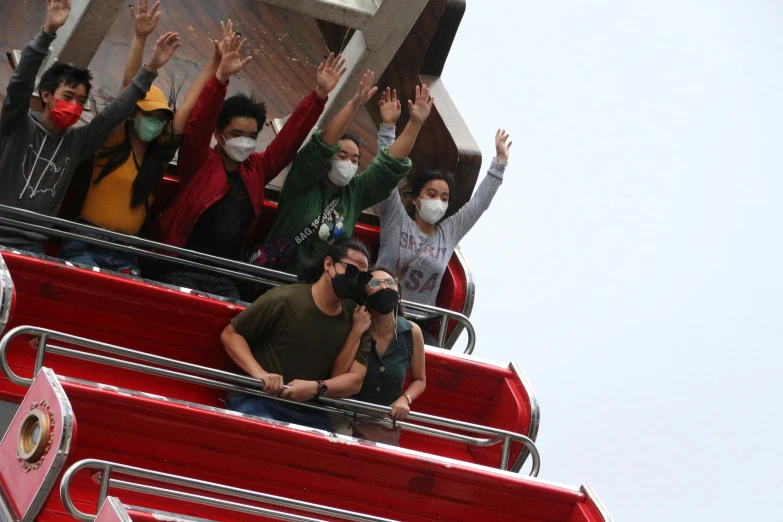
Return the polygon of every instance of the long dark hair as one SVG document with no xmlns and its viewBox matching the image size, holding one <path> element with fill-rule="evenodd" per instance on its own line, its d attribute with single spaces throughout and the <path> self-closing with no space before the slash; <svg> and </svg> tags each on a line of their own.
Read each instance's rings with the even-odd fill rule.
<svg viewBox="0 0 783 522">
<path fill-rule="evenodd" d="M 454 193 L 454 177 L 450 174 L 432 170 L 419 170 L 410 174 L 407 178 L 407 189 L 403 194 L 408 200 L 405 208 L 411 219 L 415 219 L 416 208 L 412 199 L 418 197 L 425 186 L 432 181 L 439 180 L 445 181 L 448 185 L 450 196 Z"/>
<path fill-rule="evenodd" d="M 132 186 L 131 207 L 145 206 L 146 211 L 149 211 L 150 204 L 149 199 L 159 188 L 168 165 L 173 159 L 182 141 L 183 136 L 173 134 L 173 121 L 169 121 L 160 136 L 148 144 L 141 165 L 136 164 L 138 171 Z M 127 120 L 125 124 L 125 138 L 123 142 L 115 146 L 101 148 L 95 155 L 95 163 L 103 165 L 100 173 L 92 184 L 97 184 L 125 163 L 132 154 L 130 135 L 132 128 L 131 120 Z M 182 85 L 178 89 L 171 84 L 169 99 L 169 107 L 176 113 L 176 100 Z M 104 100 L 109 98 L 102 94 Z"/>
<path fill-rule="evenodd" d="M 298 275 L 298 280 L 303 283 L 314 283 L 318 281 L 324 271 L 323 265 L 326 258 L 330 257 L 336 262 L 348 256 L 348 250 L 354 250 L 360 252 L 368 259 L 368 265 L 371 257 L 369 250 L 366 245 L 357 239 L 353 238 L 345 238 L 337 241 L 330 245 L 325 254 L 319 259 L 314 261 L 302 269 Z"/>
</svg>

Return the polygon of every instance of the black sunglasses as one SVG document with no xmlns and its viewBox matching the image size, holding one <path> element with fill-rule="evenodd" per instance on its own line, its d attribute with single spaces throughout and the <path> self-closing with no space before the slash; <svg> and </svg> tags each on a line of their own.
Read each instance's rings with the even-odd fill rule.
<svg viewBox="0 0 783 522">
<path fill-rule="evenodd" d="M 362 271 L 355 265 L 342 261 L 336 262 L 342 264 L 346 267 L 344 274 L 347 279 L 356 279 L 363 286 L 367 284 L 372 278 L 372 274 L 366 271 Z"/>
</svg>

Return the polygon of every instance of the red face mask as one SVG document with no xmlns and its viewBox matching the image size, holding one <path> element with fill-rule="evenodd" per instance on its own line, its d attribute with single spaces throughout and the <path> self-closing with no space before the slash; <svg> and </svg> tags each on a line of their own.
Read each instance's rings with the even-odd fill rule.
<svg viewBox="0 0 783 522">
<path fill-rule="evenodd" d="M 77 103 L 55 98 L 55 106 L 50 112 L 53 122 L 59 127 L 65 129 L 75 124 L 81 117 L 84 107 Z"/>
</svg>

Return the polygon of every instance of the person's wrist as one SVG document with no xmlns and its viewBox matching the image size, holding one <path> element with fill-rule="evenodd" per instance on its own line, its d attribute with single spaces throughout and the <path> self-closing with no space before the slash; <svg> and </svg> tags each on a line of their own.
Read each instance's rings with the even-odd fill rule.
<svg viewBox="0 0 783 522">
<path fill-rule="evenodd" d="M 503 156 L 499 154 L 494 158 L 496 162 L 500 165 L 504 167 L 508 165 L 508 156 Z"/>
<path fill-rule="evenodd" d="M 219 68 L 216 73 L 216 77 L 220 83 L 224 84 L 228 83 L 229 77 L 230 76 L 223 73 Z"/>
<path fill-rule="evenodd" d="M 59 26 L 54 26 L 48 23 L 48 22 L 46 23 L 45 23 L 43 27 L 43 31 L 53 36 L 57 34 L 56 33 L 59 28 Z"/>
<path fill-rule="evenodd" d="M 389 120 L 385 119 L 382 119 L 382 123 L 385 125 L 394 126 L 396 126 L 397 122 L 397 118 Z"/>
<path fill-rule="evenodd" d="M 324 100 L 327 98 L 329 93 L 324 89 L 319 86 L 316 86 L 315 91 L 317 95 L 320 99 Z"/>
<path fill-rule="evenodd" d="M 316 396 L 318 395 L 319 385 L 318 381 L 307 381 L 310 385 L 311 396 L 315 397 Z"/>
</svg>

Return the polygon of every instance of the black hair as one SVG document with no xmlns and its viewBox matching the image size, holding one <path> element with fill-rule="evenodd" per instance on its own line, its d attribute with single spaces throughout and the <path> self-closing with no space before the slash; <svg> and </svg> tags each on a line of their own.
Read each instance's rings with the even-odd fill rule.
<svg viewBox="0 0 783 522">
<path fill-rule="evenodd" d="M 450 198 L 453 194 L 454 190 L 454 179 L 452 175 L 447 173 L 443 173 L 435 170 L 419 170 L 410 174 L 407 178 L 407 190 L 403 193 L 410 200 L 406 206 L 406 211 L 413 220 L 415 217 L 415 206 L 412 201 L 413 198 L 418 197 L 426 185 L 432 181 L 438 180 L 442 180 L 446 182 L 449 188 Z"/>
<path fill-rule="evenodd" d="M 39 94 L 41 98 L 44 91 L 54 94 L 58 87 L 64 84 L 69 87 L 74 88 L 83 84 L 89 96 L 91 88 L 92 75 L 88 69 L 81 69 L 65 63 L 57 63 L 44 72 L 40 79 L 39 88 Z"/>
<path fill-rule="evenodd" d="M 341 137 L 341 141 L 344 140 L 350 140 L 354 142 L 360 150 L 361 152 L 361 143 L 358 137 L 354 134 L 349 132 L 345 132 Z"/>
<path fill-rule="evenodd" d="M 150 204 L 150 198 L 159 188 L 168 165 L 173 159 L 182 141 L 183 136 L 173 134 L 173 122 L 170 120 L 159 137 L 148 143 L 144 157 L 141 164 L 135 163 L 138 171 L 132 186 L 131 205 L 132 209 L 143 204 L 148 212 Z M 130 135 L 132 131 L 131 119 L 125 122 L 125 139 L 118 145 L 100 149 L 95 155 L 96 164 L 102 165 L 101 172 L 93 183 L 97 184 L 125 163 L 132 154 Z M 176 88 L 170 83 L 169 105 L 176 113 L 176 100 L 182 87 Z M 102 93 L 98 93 L 105 102 L 111 98 Z"/>
<path fill-rule="evenodd" d="M 235 117 L 247 117 L 257 120 L 258 130 L 261 131 L 266 121 L 267 110 L 264 102 L 259 102 L 252 96 L 240 93 L 226 99 L 217 120 L 217 129 L 221 130 L 228 126 Z"/>
<path fill-rule="evenodd" d="M 346 238 L 336 241 L 330 245 L 325 254 L 319 259 L 314 261 L 302 269 L 298 275 L 298 280 L 303 283 L 314 283 L 318 281 L 324 271 L 323 265 L 327 257 L 331 258 L 335 261 L 339 261 L 348 256 L 348 250 L 354 250 L 363 254 L 368 259 L 368 264 L 371 257 L 370 252 L 366 245 L 357 239 L 353 238 Z"/>
</svg>

